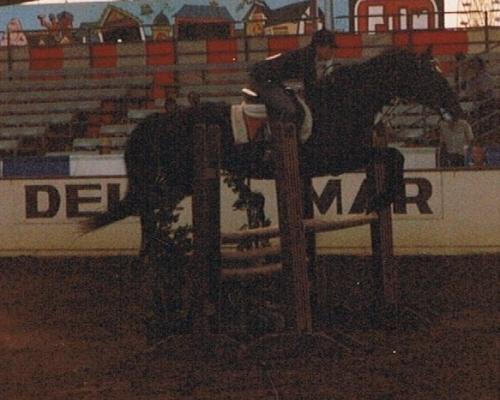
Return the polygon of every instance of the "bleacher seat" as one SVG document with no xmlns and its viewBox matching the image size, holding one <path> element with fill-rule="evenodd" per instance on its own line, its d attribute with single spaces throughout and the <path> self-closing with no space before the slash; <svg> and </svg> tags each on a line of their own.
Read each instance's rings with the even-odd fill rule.
<svg viewBox="0 0 500 400">
<path fill-rule="evenodd" d="M 44 91 L 84 89 L 117 88 L 149 88 L 153 83 L 153 76 L 141 76 L 111 77 L 95 79 L 82 73 L 82 76 L 76 77 L 66 77 L 65 79 L 49 80 L 21 79 L 17 79 L 9 81 L 5 80 L 1 85 L 0 92 L 31 91 Z"/>
<path fill-rule="evenodd" d="M 114 137 L 85 138 L 77 138 L 73 139 L 72 148 L 73 152 L 81 154 L 96 154 L 100 153 L 102 154 L 106 154 L 114 152 L 123 152 L 126 146 L 128 140 L 128 136 L 118 136 Z"/>
<path fill-rule="evenodd" d="M 163 109 L 159 107 L 155 108 L 150 108 L 136 109 L 132 108 L 128 110 L 127 117 L 129 120 L 134 121 L 139 121 L 145 118 L 149 115 L 156 113 L 160 113 L 163 112 Z M 164 100 L 162 99 L 163 100 L 162 105 L 163 105 Z"/>
<path fill-rule="evenodd" d="M 382 112 L 384 113 L 388 113 L 388 112 L 395 115 L 408 114 L 420 115 L 424 113 L 424 111 L 425 111 L 423 106 L 418 104 L 405 104 L 401 103 L 403 104 L 398 104 L 394 106 L 384 106 Z"/>
<path fill-rule="evenodd" d="M 129 135 L 136 126 L 136 124 L 126 123 L 128 124 L 110 124 L 102 125 L 100 128 L 100 135 L 107 136 L 125 136 Z"/>
<path fill-rule="evenodd" d="M 41 114 L 36 114 L 14 115 L 0 115 L 0 126 L 40 126 L 52 124 L 52 125 L 61 124 L 69 124 L 73 117 L 73 113 L 45 113 Z"/>
<path fill-rule="evenodd" d="M 21 148 L 27 147 L 20 154 L 28 155 L 49 153 L 64 154 L 71 150 L 78 152 L 100 152 L 104 151 L 96 139 L 72 139 L 76 137 L 100 134 L 102 124 L 113 124 L 102 128 L 102 134 L 112 136 L 127 136 L 133 128 L 133 124 L 128 124 L 127 109 L 130 104 L 143 106 L 147 101 L 151 101 L 151 91 L 154 81 L 154 75 L 141 69 L 116 67 L 97 71 L 90 69 L 66 69 L 62 71 L 45 71 L 18 70 L 10 71 L 8 75 L 0 77 L 0 139 L 17 139 Z M 116 145 L 118 149 L 123 149 L 123 142 Z"/>
<path fill-rule="evenodd" d="M 98 153 L 101 144 L 101 140 L 98 138 L 75 138 L 72 143 L 72 147 L 73 151 L 78 152 L 83 152 Z"/>
<path fill-rule="evenodd" d="M 441 116 L 419 104 L 405 103 L 401 103 L 395 105 L 383 107 L 382 116 L 391 132 L 391 137 L 393 141 L 400 141 L 404 142 L 408 140 L 412 141 L 421 137 L 425 137 L 426 134 L 434 130 L 441 119 Z"/>
<path fill-rule="evenodd" d="M 128 141 L 128 137 L 111 137 L 110 140 L 109 146 L 111 150 L 111 152 L 120 152 L 120 153 L 124 151 L 127 143 Z"/>
<path fill-rule="evenodd" d="M 408 127 L 406 129 L 405 127 L 403 131 L 405 139 L 406 138 L 417 138 L 422 137 L 425 133 L 425 129 L 421 127 L 414 128 Z"/>
<path fill-rule="evenodd" d="M 199 93 L 201 97 L 208 97 L 231 96 L 240 95 L 242 86 L 239 82 L 238 84 L 226 84 L 222 85 L 218 84 L 212 84 L 190 85 L 180 86 L 178 93 L 179 97 L 187 97 L 188 93 L 192 91 Z"/>
<path fill-rule="evenodd" d="M 17 139 L 8 139 L 6 140 L 0 140 L 0 156 L 16 156 L 19 148 L 19 140 Z"/>
<path fill-rule="evenodd" d="M 123 99 L 127 96 L 129 91 L 126 87 L 121 88 L 105 88 L 83 89 L 46 90 L 34 91 L 11 91 L 13 92 L 4 91 L 0 92 L 0 103 L 19 103 L 17 104 L 36 102 L 49 102 L 66 100 L 71 98 L 80 100 L 113 99 Z"/>
<path fill-rule="evenodd" d="M 64 101 L 38 102 L 32 103 L 27 107 L 21 107 L 16 103 L 8 103 L 0 104 L 0 115 L 22 115 L 34 113 L 48 113 L 71 112 L 86 112 L 98 110 L 101 104 L 100 100 L 85 100 L 81 101 L 78 99 L 67 99 Z"/>
<path fill-rule="evenodd" d="M 230 83 L 237 84 L 241 85 L 240 88 L 244 87 L 246 83 L 249 80 L 248 76 L 248 72 L 245 70 L 233 70 L 222 74 L 218 72 L 206 73 L 204 77 L 206 82 L 210 84 L 214 84 L 223 85 Z"/>
<path fill-rule="evenodd" d="M 389 119 L 391 124 L 395 128 L 399 128 L 403 129 L 409 127 L 420 127 L 425 125 L 425 119 L 423 115 L 407 115 L 401 114 L 399 115 L 394 115 Z"/>
<path fill-rule="evenodd" d="M 20 138 L 27 137 L 40 136 L 44 134 L 46 130 L 45 126 L 18 127 L 0 127 L 0 138 Z"/>
<path fill-rule="evenodd" d="M 426 126 L 437 126 L 440 121 L 441 121 L 442 117 L 439 115 L 435 114 L 431 114 L 424 117 Z"/>
<path fill-rule="evenodd" d="M 486 158 L 487 156 L 487 162 L 489 166 L 496 166 L 500 167 L 500 145 L 493 145 L 487 147 Z"/>
</svg>

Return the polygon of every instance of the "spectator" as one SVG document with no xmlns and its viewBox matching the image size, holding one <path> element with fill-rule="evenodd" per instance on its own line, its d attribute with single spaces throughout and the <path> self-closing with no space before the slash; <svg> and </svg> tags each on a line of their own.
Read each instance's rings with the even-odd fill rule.
<svg viewBox="0 0 500 400">
<path fill-rule="evenodd" d="M 48 30 L 49 34 L 48 38 L 50 38 L 47 44 L 50 45 L 54 45 L 58 43 L 61 38 L 60 31 L 59 23 L 55 14 L 51 13 L 48 17 L 44 14 L 41 14 L 37 16 L 41 26 L 45 27 Z"/>
<path fill-rule="evenodd" d="M 486 153 L 487 161 L 487 165 L 490 166 L 500 167 L 500 143 L 496 143 L 492 142 L 487 147 L 487 155 Z"/>
<path fill-rule="evenodd" d="M 89 113 L 84 111 L 80 111 L 72 118 L 71 125 L 72 133 L 74 138 L 81 138 L 87 136 L 90 120 Z"/>
<path fill-rule="evenodd" d="M 471 159 L 470 166 L 480 168 L 488 165 L 486 155 L 486 149 L 485 145 L 481 142 L 480 141 L 476 141 L 472 143 L 471 151 Z"/>
<path fill-rule="evenodd" d="M 18 18 L 11 18 L 7 25 L 6 34 L 4 34 L 0 40 L 0 46 L 24 46 L 28 44 L 28 42 L 25 33 L 23 32 L 23 28 L 21 22 Z"/>
<path fill-rule="evenodd" d="M 466 57 L 463 52 L 459 52 L 455 54 L 454 81 L 456 92 L 459 93 L 465 88 L 464 75 L 464 71 L 466 64 Z"/>
<path fill-rule="evenodd" d="M 164 106 L 165 113 L 169 114 L 173 114 L 174 113 L 178 110 L 179 106 L 175 98 L 170 96 L 165 97 Z"/>
<path fill-rule="evenodd" d="M 476 134 L 481 135 L 490 131 L 496 127 L 498 119 L 496 115 L 497 107 L 497 102 L 494 87 L 494 81 L 492 77 L 486 69 L 486 64 L 480 56 L 476 56 L 467 63 L 467 78 L 465 88 L 465 94 L 468 99 L 474 101 L 475 103 L 471 116 L 473 120 L 473 125 L 478 125 L 475 130 Z"/>
<path fill-rule="evenodd" d="M 188 102 L 191 107 L 195 107 L 199 105 L 201 100 L 200 94 L 194 91 L 190 91 L 188 94 L 187 99 L 188 97 Z"/>
<path fill-rule="evenodd" d="M 467 74 L 465 85 L 465 95 L 472 100 L 480 101 L 483 100 L 488 100 L 494 98 L 494 82 L 492 77 L 486 69 L 486 65 L 483 59 L 478 56 L 474 56 L 467 64 L 466 70 Z"/>
<path fill-rule="evenodd" d="M 73 15 L 65 10 L 57 15 L 57 25 L 60 32 L 59 33 L 60 37 L 59 42 L 61 44 L 68 44 L 72 42 L 73 19 L 74 19 Z"/>
<path fill-rule="evenodd" d="M 467 145 L 468 147 L 473 139 L 473 135 L 471 126 L 466 120 L 461 119 L 456 121 L 446 121 L 444 120 L 439 123 L 440 145 L 440 166 L 447 167 L 456 167 L 465 166 L 465 158 L 464 151 Z"/>
</svg>

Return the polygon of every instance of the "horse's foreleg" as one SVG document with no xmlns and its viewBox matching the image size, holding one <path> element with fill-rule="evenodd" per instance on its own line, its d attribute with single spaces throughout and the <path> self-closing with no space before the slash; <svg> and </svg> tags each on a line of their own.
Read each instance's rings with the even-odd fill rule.
<svg viewBox="0 0 500 400">
<path fill-rule="evenodd" d="M 400 151 L 394 148 L 386 148 L 385 151 L 386 152 L 384 174 L 385 190 L 389 193 L 388 195 L 393 203 L 397 204 L 399 200 L 403 200 L 406 196 L 405 192 L 404 173 L 404 157 Z"/>
<path fill-rule="evenodd" d="M 367 208 L 367 212 L 379 210 L 389 207 L 393 203 L 400 204 L 399 199 L 403 200 L 405 197 L 404 172 L 404 157 L 397 149 L 391 148 L 376 149 L 373 154 L 371 169 L 374 171 L 376 163 L 382 164 L 383 176 L 383 190 L 379 193 L 375 193 L 369 202 Z M 374 181 L 375 177 L 371 175 L 372 186 L 375 187 Z"/>
</svg>

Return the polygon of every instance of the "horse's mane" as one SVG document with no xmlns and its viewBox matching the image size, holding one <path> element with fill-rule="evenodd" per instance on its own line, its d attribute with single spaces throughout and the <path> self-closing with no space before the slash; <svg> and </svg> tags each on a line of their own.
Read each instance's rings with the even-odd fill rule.
<svg viewBox="0 0 500 400">
<path fill-rule="evenodd" d="M 366 60 L 361 61 L 344 65 L 337 69 L 334 74 L 336 79 L 342 77 L 350 76 L 353 80 L 352 76 L 363 77 L 369 72 L 379 71 L 384 73 L 388 71 L 389 67 L 400 60 L 401 62 L 415 60 L 415 52 L 409 49 L 395 46 L 383 50 L 383 51 L 378 54 Z"/>
<path fill-rule="evenodd" d="M 410 59 L 415 60 L 416 58 L 416 53 L 412 50 L 405 48 L 395 46 L 385 49 L 379 54 L 361 63 L 367 65 L 376 65 L 382 63 L 389 62 L 393 62 L 397 59 L 406 60 Z"/>
<path fill-rule="evenodd" d="M 382 57 L 402 55 L 406 54 L 411 55 L 415 55 L 415 53 L 412 49 L 396 46 L 392 46 L 390 47 L 385 49 L 379 54 L 373 57 L 373 58 Z"/>
</svg>

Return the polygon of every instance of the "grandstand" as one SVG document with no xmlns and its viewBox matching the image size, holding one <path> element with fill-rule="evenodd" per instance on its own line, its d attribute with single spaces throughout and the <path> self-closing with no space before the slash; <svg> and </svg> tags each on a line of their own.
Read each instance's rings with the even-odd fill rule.
<svg viewBox="0 0 500 400">
<path fill-rule="evenodd" d="M 241 101 L 240 90 L 247 82 L 246 69 L 249 63 L 269 55 L 301 46 L 309 41 L 309 35 L 288 34 L 253 37 L 208 38 L 201 40 L 181 40 L 149 37 L 123 42 L 75 42 L 51 46 L 34 46 L 29 48 L 10 46 L 0 47 L 0 156 L 5 157 L 84 154 L 94 155 L 122 152 L 129 134 L 140 120 L 151 113 L 162 112 L 165 96 L 175 97 L 180 105 L 187 105 L 187 94 L 193 91 L 201 95 L 202 100 L 223 101 L 235 104 Z M 500 31 L 475 30 L 470 32 L 438 30 L 439 31 L 411 33 L 407 40 L 423 45 L 437 43 L 434 52 L 453 85 L 454 53 L 481 54 L 488 62 L 488 69 L 500 86 Z M 436 128 L 439 117 L 423 107 L 410 104 L 399 104 L 384 111 L 384 119 L 391 133 L 391 142 L 416 146 L 437 146 L 429 138 Z M 405 44 L 400 35 L 383 33 L 362 35 L 342 33 L 340 39 L 339 59 L 342 64 L 363 60 L 394 44 Z M 479 105 L 465 99 L 463 105 L 471 119 Z M 488 140 L 498 141 L 498 131 L 488 132 Z M 480 122 L 470 119 L 474 127 Z M 84 37 L 75 33 L 72 37 Z"/>
<path fill-rule="evenodd" d="M 128 107 L 140 105 L 149 101 L 152 82 L 152 77 L 104 76 L 95 77 L 84 70 L 74 70 L 57 79 L 49 79 L 56 75 L 33 76 L 31 71 L 2 79 L 0 89 L 0 136 L 2 142 L 17 143 L 17 147 L 13 145 L 7 151 L 17 155 L 42 155 L 57 152 L 71 152 L 73 141 L 80 138 L 99 136 L 102 127 L 114 123 L 121 122 L 126 119 Z M 5 154 L 7 149 L 1 146 Z"/>
<path fill-rule="evenodd" d="M 27 70 L 13 74 L 2 75 L 0 89 L 0 151 L 3 156 L 39 155 L 83 153 L 94 154 L 123 151 L 126 139 L 138 121 L 152 113 L 162 111 L 165 94 L 174 95 L 180 105 L 186 105 L 188 92 L 194 91 L 200 94 L 203 100 L 214 101 L 224 101 L 235 104 L 241 101 L 240 90 L 247 83 L 246 62 L 230 64 L 190 64 L 137 68 L 108 68 L 96 70 L 86 68 L 40 71 Z M 424 145 L 426 135 L 436 128 L 439 117 L 420 105 L 400 104 L 385 110 L 385 118 L 392 134 L 391 141 Z M 463 101 L 465 111 L 471 111 L 478 106 L 470 101 Z M 495 78 L 499 76 L 500 69 L 492 62 L 489 67 Z M 175 78 L 164 84 L 157 78 L 167 74 Z M 359 59 L 347 59 L 342 62 L 352 62 Z"/>
</svg>

